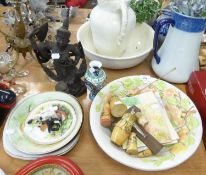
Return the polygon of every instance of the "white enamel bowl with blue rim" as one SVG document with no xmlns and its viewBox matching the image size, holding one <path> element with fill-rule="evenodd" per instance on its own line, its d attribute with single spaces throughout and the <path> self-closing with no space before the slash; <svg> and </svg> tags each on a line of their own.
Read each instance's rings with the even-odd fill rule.
<svg viewBox="0 0 206 175">
<path fill-rule="evenodd" d="M 96 96 L 93 101 L 90 110 L 90 124 L 91 130 L 96 141 L 100 147 L 108 156 L 126 166 L 146 171 L 159 171 L 169 169 L 175 167 L 179 165 L 191 157 L 197 149 L 201 141 L 203 129 L 200 115 L 197 109 L 194 104 L 187 95 L 178 89 L 174 86 L 164 81 L 153 78 L 149 76 L 142 75 L 140 76 L 131 76 L 118 79 L 110 83 L 102 89 L 100 91 Z M 177 143 L 166 149 L 163 153 L 145 158 L 139 158 L 136 156 L 132 156 L 128 154 L 121 148 L 112 143 L 110 138 L 111 134 L 110 129 L 102 127 L 100 123 L 100 118 L 103 106 L 103 101 L 105 96 L 109 93 L 114 93 L 119 96 L 124 96 L 128 90 L 139 86 L 143 87 L 152 83 L 152 87 L 160 92 L 167 92 L 166 95 L 172 94 L 172 93 L 177 95 L 171 96 L 170 102 L 178 106 L 181 102 L 181 111 L 187 111 L 186 115 L 184 112 L 184 119 L 181 115 L 183 125 L 175 129 L 180 137 Z"/>
<path fill-rule="evenodd" d="M 80 27 L 77 32 L 77 41 L 81 41 L 86 57 L 91 60 L 97 60 L 101 62 L 102 62 L 103 67 L 107 68 L 116 69 L 121 69 L 133 67 L 137 65 L 143 61 L 145 59 L 146 59 L 152 49 L 153 45 L 153 41 L 154 33 L 153 29 L 147 24 L 145 23 L 139 24 L 138 22 L 136 25 L 136 30 L 131 37 L 129 44 L 127 45 L 126 52 L 120 57 L 111 57 L 99 54 L 96 51 L 92 40 L 92 36 L 89 21 L 80 26 Z"/>
</svg>

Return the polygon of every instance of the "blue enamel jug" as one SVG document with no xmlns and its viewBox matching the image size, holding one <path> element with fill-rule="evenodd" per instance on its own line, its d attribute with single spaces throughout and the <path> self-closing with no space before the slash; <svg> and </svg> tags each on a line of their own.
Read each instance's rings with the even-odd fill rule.
<svg viewBox="0 0 206 175">
<path fill-rule="evenodd" d="M 190 74 L 194 71 L 199 70 L 199 63 L 198 59 L 201 40 L 206 27 L 206 18 L 192 17 L 181 14 L 176 12 L 177 11 L 172 10 L 172 16 L 168 18 L 164 18 L 158 21 L 155 28 L 155 33 L 153 47 L 153 52 L 154 56 L 152 60 L 152 67 L 155 73 L 161 78 L 167 81 L 174 83 L 184 83 L 188 81 Z M 168 31 L 165 40 L 158 51 L 158 35 L 161 30 L 162 26 L 164 26 L 167 24 L 171 24 Z"/>
</svg>

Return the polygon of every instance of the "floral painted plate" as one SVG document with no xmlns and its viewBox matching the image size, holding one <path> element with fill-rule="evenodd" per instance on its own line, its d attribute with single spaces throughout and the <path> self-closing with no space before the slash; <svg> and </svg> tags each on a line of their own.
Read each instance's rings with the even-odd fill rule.
<svg viewBox="0 0 206 175">
<path fill-rule="evenodd" d="M 27 136 L 33 141 L 38 144 L 52 144 L 58 142 L 68 136 L 73 130 L 76 124 L 76 119 L 75 112 L 72 106 L 68 103 L 64 101 L 56 100 L 45 102 L 37 106 L 33 109 L 31 111 L 25 121 L 23 126 L 22 127 L 23 132 Z"/>
<path fill-rule="evenodd" d="M 148 171 L 156 171 L 165 170 L 176 166 L 182 163 L 188 159 L 195 152 L 199 145 L 201 141 L 202 135 L 202 125 L 200 116 L 195 106 L 188 96 L 174 86 L 164 81 L 153 78 L 149 76 L 141 75 L 139 76 L 131 76 L 122 78 L 114 81 L 110 83 L 101 90 L 97 95 L 93 101 L 90 110 L 90 124 L 91 130 L 95 139 L 104 152 L 108 155 L 113 159 L 127 166 L 137 169 Z M 174 144 L 165 147 L 165 151 L 159 154 L 145 158 L 139 158 L 135 156 L 131 156 L 124 151 L 121 147 L 118 147 L 112 143 L 110 139 L 111 133 L 109 129 L 101 126 L 100 121 L 100 116 L 102 111 L 104 98 L 108 93 L 112 93 L 117 95 L 120 97 L 125 97 L 129 90 L 136 88 L 137 87 L 145 91 L 149 91 L 158 92 L 163 102 L 170 117 L 170 120 L 177 133 L 179 137 L 178 142 Z M 136 105 L 137 101 L 130 100 L 130 105 Z"/>
<path fill-rule="evenodd" d="M 73 161 L 60 156 L 49 156 L 47 157 L 41 158 L 34 161 L 25 166 L 16 173 L 16 175 L 56 175 L 83 175 L 83 173 L 79 166 L 74 163 Z"/>
<path fill-rule="evenodd" d="M 43 154 L 51 152 L 61 148 L 62 147 L 71 141 L 78 133 L 82 125 L 83 119 L 83 112 L 80 104 L 76 98 L 70 95 L 60 92 L 50 91 L 52 92 L 47 92 L 41 93 L 27 97 L 23 99 L 19 102 L 11 112 L 8 117 L 4 130 L 4 131 L 8 137 L 11 144 L 18 150 L 24 153 L 29 154 Z M 76 122 L 75 126 L 69 135 L 62 140 L 56 143 L 52 144 L 38 144 L 34 142 L 28 137 L 26 136 L 22 130 L 22 126 L 23 126 L 28 116 L 32 109 L 34 109 L 41 104 L 50 101 L 55 101 L 53 100 L 63 101 L 70 104 L 74 110 L 76 118 Z"/>
</svg>

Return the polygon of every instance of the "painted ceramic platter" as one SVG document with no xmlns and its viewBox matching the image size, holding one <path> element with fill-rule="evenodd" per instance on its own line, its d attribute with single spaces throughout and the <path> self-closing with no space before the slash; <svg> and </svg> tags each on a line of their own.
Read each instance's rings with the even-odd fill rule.
<svg viewBox="0 0 206 175">
<path fill-rule="evenodd" d="M 58 142 L 68 136 L 73 130 L 76 124 L 76 119 L 75 112 L 72 106 L 68 103 L 64 101 L 56 100 L 46 102 L 39 105 L 34 108 L 28 115 L 22 127 L 23 133 L 27 136 L 33 141 L 38 144 L 52 144 Z"/>
<path fill-rule="evenodd" d="M 10 143 L 8 138 L 5 132 L 3 132 L 3 147 L 6 153 L 12 157 L 19 159 L 26 160 L 32 160 L 45 156 L 52 156 L 56 155 L 58 156 L 63 155 L 70 151 L 77 143 L 79 139 L 80 134 L 79 134 L 67 144 L 61 148 L 55 151 L 45 154 L 39 154 L 41 155 L 33 154 L 27 154 L 22 152 L 18 150 Z"/>
<path fill-rule="evenodd" d="M 60 156 L 48 156 L 50 157 L 46 157 L 38 159 L 32 162 L 25 166 L 16 173 L 16 175 L 37 175 L 52 174 L 71 175 L 83 175 L 83 173 L 82 171 L 77 164 L 76 165 L 73 161 Z"/>
<path fill-rule="evenodd" d="M 139 75 L 141 76 L 131 76 L 122 78 L 114 81 L 110 83 L 101 90 L 97 95 L 93 101 L 90 110 L 90 124 L 91 130 L 96 141 L 103 151 L 113 159 L 127 166 L 137 169 L 148 171 L 156 171 L 165 170 L 176 166 L 182 163 L 192 156 L 198 147 L 201 141 L 202 135 L 202 124 L 200 116 L 195 106 L 188 96 L 174 86 L 164 81 L 160 80 L 147 76 Z M 112 143 L 110 138 L 111 134 L 110 130 L 101 126 L 100 121 L 100 116 L 102 111 L 104 98 L 108 93 L 112 93 L 120 97 L 125 97 L 129 90 L 136 88 L 157 92 L 161 96 L 163 103 L 172 111 L 166 111 L 175 114 L 170 116 L 170 120 L 172 125 L 175 129 L 179 137 L 178 142 L 165 147 L 165 151 L 160 154 L 144 158 L 139 158 L 136 156 L 132 156 L 128 154 L 121 148 Z M 129 102 L 134 103 L 129 105 L 136 105 L 135 100 Z"/>
<path fill-rule="evenodd" d="M 10 113 L 7 120 L 4 130 L 11 144 L 18 150 L 24 153 L 29 154 L 43 154 L 51 152 L 61 148 L 62 147 L 71 141 L 78 133 L 82 125 L 83 119 L 83 112 L 80 104 L 76 98 L 70 95 L 65 93 L 52 91 L 53 92 L 49 92 L 41 93 L 27 97 L 21 100 Z M 31 111 L 30 110 L 35 108 L 41 104 L 51 101 L 55 101 L 55 100 L 64 102 L 70 104 L 74 110 L 75 112 L 76 119 L 76 123 L 70 134 L 67 136 L 62 140 L 56 143 L 52 144 L 38 144 L 34 142 L 22 132 L 22 127 L 27 119 L 27 118 Z"/>
</svg>

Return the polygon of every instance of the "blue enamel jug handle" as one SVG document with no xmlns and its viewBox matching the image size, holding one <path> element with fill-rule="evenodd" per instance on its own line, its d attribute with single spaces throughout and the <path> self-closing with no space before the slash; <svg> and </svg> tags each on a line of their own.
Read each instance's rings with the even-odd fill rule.
<svg viewBox="0 0 206 175">
<path fill-rule="evenodd" d="M 158 46 L 158 38 L 161 27 L 166 24 L 172 24 L 170 25 L 174 26 L 175 22 L 172 18 L 165 18 L 160 20 L 159 20 L 156 25 L 155 30 L 154 38 L 153 43 L 153 54 L 157 64 L 159 64 L 161 59 L 158 54 L 157 52 Z"/>
</svg>

